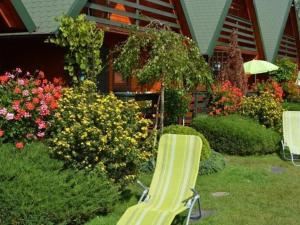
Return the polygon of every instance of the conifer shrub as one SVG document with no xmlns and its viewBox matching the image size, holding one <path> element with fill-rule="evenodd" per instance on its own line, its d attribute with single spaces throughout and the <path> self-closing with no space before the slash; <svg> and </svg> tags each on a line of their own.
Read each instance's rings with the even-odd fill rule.
<svg viewBox="0 0 300 225">
<path fill-rule="evenodd" d="M 46 146 L 40 143 L 29 144 L 22 150 L 15 150 L 12 145 L 3 145 L 0 149 L 0 224 L 29 225 L 35 225 L 39 224 L 48 225 L 60 224 L 69 225 L 81 225 L 98 215 L 111 212 L 115 202 L 119 199 L 118 188 L 112 184 L 108 179 L 96 172 L 85 173 L 84 171 L 78 171 L 71 169 L 64 169 L 64 163 L 58 160 L 50 158 L 48 150 Z"/>
</svg>

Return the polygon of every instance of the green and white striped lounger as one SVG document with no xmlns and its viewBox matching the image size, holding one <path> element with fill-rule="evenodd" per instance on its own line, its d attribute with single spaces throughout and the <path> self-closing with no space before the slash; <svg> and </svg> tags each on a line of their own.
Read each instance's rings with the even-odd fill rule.
<svg viewBox="0 0 300 225">
<path fill-rule="evenodd" d="M 283 113 L 283 138 L 282 142 L 283 154 L 284 158 L 288 160 L 291 160 L 294 165 L 296 166 L 300 166 L 300 164 L 296 164 L 296 160 L 295 156 L 300 156 L 300 111 L 286 111 L 284 112 Z M 285 151 L 288 147 L 290 153 L 290 157 L 286 157 Z"/>
<path fill-rule="evenodd" d="M 187 219 L 186 224 L 189 224 L 192 210 L 195 204 L 198 204 L 199 212 L 198 218 L 201 218 L 200 201 L 200 197 L 194 189 L 198 173 L 200 159 L 202 147 L 202 142 L 199 137 L 190 135 L 184 135 L 166 134 L 161 137 L 159 144 L 159 148 L 156 167 L 150 188 L 146 188 L 138 204 L 128 209 L 123 215 L 117 224 L 118 225 L 170 225 L 177 214 L 189 209 L 189 213 Z"/>
</svg>

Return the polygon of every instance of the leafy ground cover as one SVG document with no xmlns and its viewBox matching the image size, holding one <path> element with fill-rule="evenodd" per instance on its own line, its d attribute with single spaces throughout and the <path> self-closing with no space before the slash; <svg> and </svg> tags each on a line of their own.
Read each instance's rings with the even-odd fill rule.
<svg viewBox="0 0 300 225">
<path fill-rule="evenodd" d="M 202 208 L 205 210 L 214 210 L 215 214 L 205 218 L 198 222 L 192 224 L 199 225 L 211 225 L 215 224 L 224 225 L 270 225 L 281 225 L 285 224 L 294 225 L 299 224 L 300 198 L 299 168 L 294 167 L 288 162 L 282 161 L 278 156 L 274 154 L 275 155 L 242 157 L 234 156 L 226 156 L 227 165 L 225 169 L 219 173 L 212 175 L 198 177 L 197 186 L 197 190 L 199 190 L 202 197 Z M 137 185 L 131 185 L 125 199 L 118 204 L 114 213 L 108 215 L 104 217 L 97 217 L 85 225 L 115 225 L 127 207 L 136 203 L 141 191 Z M 140 179 L 148 185 L 151 181 L 151 174 L 145 174 Z M 212 197 L 213 192 L 228 192 L 229 196 L 219 197 Z M 283 167 L 283 173 L 272 173 L 272 167 Z M 179 223 L 172 223 L 174 225 Z"/>
</svg>

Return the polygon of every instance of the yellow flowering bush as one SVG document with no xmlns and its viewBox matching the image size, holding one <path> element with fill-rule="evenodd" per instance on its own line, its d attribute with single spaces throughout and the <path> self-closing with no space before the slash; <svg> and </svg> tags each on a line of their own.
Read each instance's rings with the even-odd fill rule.
<svg viewBox="0 0 300 225">
<path fill-rule="evenodd" d="M 75 88 L 68 88 L 64 90 L 63 96 L 59 102 L 59 109 L 53 119 L 51 131 L 52 133 L 50 141 L 51 150 L 56 157 L 63 160 L 68 164 L 77 168 L 91 170 L 96 169 L 102 172 L 115 182 L 125 185 L 135 179 L 140 166 L 142 162 L 148 160 L 152 154 L 151 150 L 145 145 L 150 135 L 148 129 L 150 121 L 142 117 L 139 107 L 136 103 L 132 101 L 126 102 L 119 100 L 112 94 L 105 96 L 97 95 L 95 82 L 85 81 L 82 86 Z"/>
<path fill-rule="evenodd" d="M 257 96 L 246 97 L 243 99 L 242 114 L 243 115 L 256 119 L 262 124 L 266 126 L 268 128 L 279 128 L 281 127 L 282 119 L 283 108 L 280 102 L 276 100 L 275 96 L 271 93 L 267 92 L 263 92 L 261 95 Z"/>
</svg>

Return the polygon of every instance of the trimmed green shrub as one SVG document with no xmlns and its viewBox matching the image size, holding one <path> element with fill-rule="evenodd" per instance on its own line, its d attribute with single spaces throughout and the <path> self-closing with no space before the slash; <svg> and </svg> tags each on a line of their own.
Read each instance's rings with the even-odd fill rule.
<svg viewBox="0 0 300 225">
<path fill-rule="evenodd" d="M 216 173 L 224 169 L 226 165 L 226 163 L 223 155 L 217 152 L 213 151 L 210 157 L 208 159 L 201 161 L 200 165 L 199 174 L 202 175 L 206 175 Z"/>
<path fill-rule="evenodd" d="M 203 145 L 201 155 L 201 161 L 208 159 L 210 156 L 212 151 L 209 143 L 205 137 L 204 136 L 204 135 L 198 132 L 194 129 L 190 127 L 181 126 L 177 125 L 170 125 L 172 126 L 165 127 L 163 131 L 163 133 L 179 134 L 190 135 L 194 135 L 199 136 L 202 140 Z"/>
<path fill-rule="evenodd" d="M 98 215 L 112 211 L 114 204 L 118 199 L 118 188 L 112 185 L 107 178 L 100 176 L 98 172 L 95 172 L 87 174 L 82 171 L 77 171 L 69 169 L 63 170 L 63 162 L 49 158 L 48 149 L 42 144 L 38 144 L 34 143 L 26 146 L 24 150 L 15 150 L 12 145 L 3 145 L 0 149 L 0 224 L 29 225 L 35 225 L 39 224 L 48 225 L 56 224 L 67 225 L 81 225 Z"/>
<path fill-rule="evenodd" d="M 198 115 L 192 122 L 192 126 L 198 131 L 203 133 L 208 140 L 212 148 L 220 152 L 236 155 L 245 155 L 262 154 L 273 153 L 279 149 L 280 135 L 276 132 L 270 129 L 268 129 L 254 121 L 250 119 L 242 117 L 238 115 L 231 115 L 227 116 L 213 117 L 205 115 Z"/>
<path fill-rule="evenodd" d="M 282 105 L 285 110 L 292 111 L 300 111 L 300 103 L 290 102 L 284 102 Z"/>
</svg>

